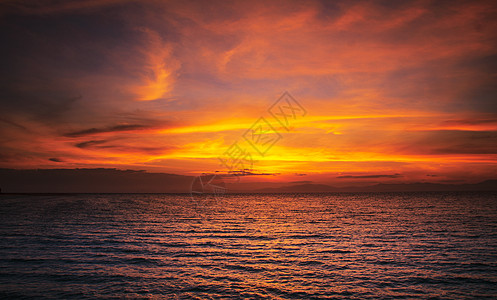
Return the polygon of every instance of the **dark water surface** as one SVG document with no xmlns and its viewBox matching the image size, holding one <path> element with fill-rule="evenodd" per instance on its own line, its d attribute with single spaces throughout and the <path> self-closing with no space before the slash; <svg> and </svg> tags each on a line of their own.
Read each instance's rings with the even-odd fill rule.
<svg viewBox="0 0 497 300">
<path fill-rule="evenodd" d="M 22 195 L 0 195 L 0 298 L 121 298 L 224 299 L 242 298 L 301 299 L 327 298 L 360 299 L 376 298 L 395 299 L 461 299 L 497 299 L 497 193 L 377 193 L 363 194 L 233 195 L 198 205 L 186 195 L 143 194 L 95 194 L 30 196 Z"/>
</svg>

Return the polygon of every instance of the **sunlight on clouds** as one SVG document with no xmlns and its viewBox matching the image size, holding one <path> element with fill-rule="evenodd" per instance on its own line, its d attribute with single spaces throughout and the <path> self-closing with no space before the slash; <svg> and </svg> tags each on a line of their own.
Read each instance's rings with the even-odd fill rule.
<svg viewBox="0 0 497 300">
<path fill-rule="evenodd" d="M 141 29 L 148 39 L 148 45 L 145 47 L 144 54 L 146 58 L 146 64 L 143 66 L 145 74 L 142 79 L 142 83 L 134 88 L 133 91 L 137 96 L 137 100 L 142 101 L 147 101 L 163 99 L 169 96 L 173 88 L 174 80 L 174 73 L 179 67 L 179 63 L 171 56 L 171 46 L 164 42 L 156 32 L 148 29 Z"/>
<path fill-rule="evenodd" d="M 257 171 L 276 173 L 317 173 L 330 172 L 383 173 L 448 173 L 471 168 L 484 175 L 497 164 L 494 144 L 497 138 L 494 79 L 496 27 L 495 5 L 490 2 L 441 4 L 413 1 L 395 5 L 385 2 L 269 1 L 199 2 L 177 1 L 111 1 L 59 4 L 43 7 L 18 4 L 6 13 L 13 23 L 0 29 L 11 41 L 5 49 L 8 66 L 14 69 L 5 85 L 1 134 L 5 140 L 0 146 L 2 167 L 64 168 L 117 166 L 187 174 L 220 170 L 219 158 L 234 142 L 240 141 L 253 153 Z M 261 117 L 267 118 L 283 138 L 261 157 L 243 139 L 243 134 Z M 293 122 L 288 131 L 266 111 L 286 89 L 308 111 L 306 116 Z M 43 18 L 33 18 L 34 26 L 26 23 L 23 17 L 39 13 Z M 21 31 L 13 36 L 12 29 Z"/>
</svg>

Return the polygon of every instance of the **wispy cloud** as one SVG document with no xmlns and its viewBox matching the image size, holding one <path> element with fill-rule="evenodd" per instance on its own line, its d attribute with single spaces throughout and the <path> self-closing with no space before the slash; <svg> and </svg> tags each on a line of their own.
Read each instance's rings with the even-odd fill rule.
<svg viewBox="0 0 497 300">
<path fill-rule="evenodd" d="M 378 174 L 376 175 L 345 175 L 335 177 L 337 178 L 358 179 L 362 179 L 381 178 L 398 178 L 404 176 L 400 174 Z"/>
<path fill-rule="evenodd" d="M 66 167 L 122 167 L 182 173 L 197 173 L 219 169 L 218 157 L 251 126 L 286 89 L 299 100 L 308 112 L 266 156 L 257 158 L 259 171 L 247 175 L 282 174 L 277 178 L 332 178 L 343 183 L 349 179 L 405 180 L 426 179 L 426 174 L 436 174 L 440 180 L 459 180 L 465 176 L 483 179 L 490 176 L 497 163 L 495 149 L 497 126 L 496 90 L 495 86 L 497 6 L 493 1 L 453 2 L 406 1 L 394 4 L 381 1 L 235 1 L 228 4 L 223 1 L 46 1 L 31 2 L 7 1 L 0 2 L 0 38 L 5 42 L 0 52 L 3 62 L 0 85 L 0 135 L 1 166 L 17 168 Z"/>
<path fill-rule="evenodd" d="M 145 125 L 137 124 L 126 124 L 124 125 L 117 125 L 104 128 L 92 128 L 86 129 L 79 131 L 71 132 L 64 134 L 64 136 L 69 137 L 79 137 L 91 135 L 94 135 L 102 133 L 106 133 L 119 132 L 127 131 L 142 130 L 150 127 Z"/>
</svg>

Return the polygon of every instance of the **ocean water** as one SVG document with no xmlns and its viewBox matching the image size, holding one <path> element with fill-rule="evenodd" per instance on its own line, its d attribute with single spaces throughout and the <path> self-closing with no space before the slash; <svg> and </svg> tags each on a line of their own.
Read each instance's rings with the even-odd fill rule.
<svg viewBox="0 0 497 300">
<path fill-rule="evenodd" d="M 371 299 L 497 299 L 497 193 L 364 193 L 360 194 L 268 194 L 230 195 L 217 199 L 192 200 L 188 195 L 142 194 L 11 195 L 0 195 L 0 298 L 89 299 L 161 299 Z"/>
</svg>

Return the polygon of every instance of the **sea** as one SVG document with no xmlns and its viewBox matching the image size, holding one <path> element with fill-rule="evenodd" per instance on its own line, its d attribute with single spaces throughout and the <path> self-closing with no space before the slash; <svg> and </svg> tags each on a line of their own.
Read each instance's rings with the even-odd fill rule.
<svg viewBox="0 0 497 300">
<path fill-rule="evenodd" d="M 497 299 L 497 193 L 485 192 L 417 193 L 237 194 L 191 196 L 187 194 L 76 194 L 0 195 L 0 299 Z"/>
</svg>

